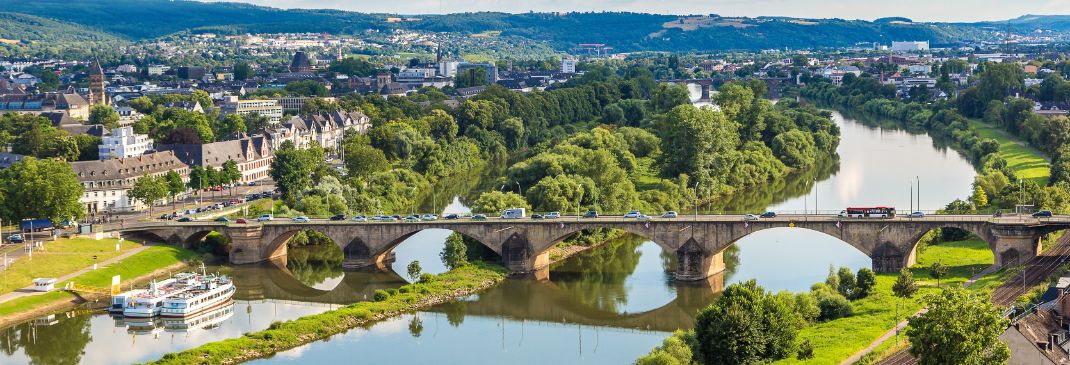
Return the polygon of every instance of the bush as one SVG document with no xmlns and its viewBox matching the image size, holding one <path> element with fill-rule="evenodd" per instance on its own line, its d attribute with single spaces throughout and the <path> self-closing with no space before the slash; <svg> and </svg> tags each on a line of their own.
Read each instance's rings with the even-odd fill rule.
<svg viewBox="0 0 1070 365">
<path fill-rule="evenodd" d="M 876 276 L 872 269 L 868 268 L 860 268 L 856 277 L 856 284 L 853 293 L 853 299 L 861 299 L 869 296 L 876 284 Z"/>
<path fill-rule="evenodd" d="M 805 340 L 799 345 L 799 349 L 797 353 L 797 359 L 802 360 L 806 360 L 811 359 L 815 357 L 813 347 L 809 340 Z"/>
<path fill-rule="evenodd" d="M 381 290 L 376 290 L 374 293 L 373 300 L 379 302 L 384 301 L 388 299 L 391 295 L 392 294 L 388 292 L 380 289 Z"/>
<path fill-rule="evenodd" d="M 828 292 L 817 292 L 815 294 L 820 312 L 819 321 L 828 321 L 851 316 L 853 312 L 851 304 L 846 297 L 838 293 Z"/>
<path fill-rule="evenodd" d="M 430 283 L 436 280 L 437 277 L 433 274 L 429 273 L 424 273 L 420 275 L 418 283 Z"/>
</svg>

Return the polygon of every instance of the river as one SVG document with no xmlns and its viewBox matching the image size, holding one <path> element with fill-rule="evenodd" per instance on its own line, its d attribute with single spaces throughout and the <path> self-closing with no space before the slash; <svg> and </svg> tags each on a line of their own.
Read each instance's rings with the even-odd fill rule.
<svg viewBox="0 0 1070 365">
<path fill-rule="evenodd" d="M 824 278 L 830 265 L 858 268 L 870 265 L 869 259 L 851 246 L 832 237 L 802 229 L 785 228 L 760 231 L 743 238 L 727 253 L 727 273 L 701 285 L 673 283 L 669 274 L 675 262 L 655 244 L 631 235 L 552 265 L 549 281 L 510 279 L 484 293 L 415 314 L 399 317 L 281 353 L 255 363 L 351 363 L 355 358 L 363 362 L 404 363 L 437 363 L 447 359 L 482 364 L 507 362 L 517 364 L 566 363 L 627 364 L 657 345 L 672 330 L 691 326 L 696 311 L 709 303 L 723 284 L 755 279 L 770 290 L 803 290 Z M 411 237 L 397 248 L 392 272 L 347 272 L 340 269 L 335 257 L 321 250 L 293 250 L 287 263 L 211 268 L 232 275 L 238 288 L 234 304 L 195 322 L 132 324 L 96 312 L 76 311 L 43 318 L 0 331 L 0 364 L 50 363 L 122 364 L 151 360 L 172 352 L 266 328 L 270 323 L 319 312 L 371 297 L 374 290 L 405 284 L 405 265 L 417 259 L 426 273 L 445 270 L 437 256 L 449 231 L 429 230 Z M 842 134 L 837 160 L 767 187 L 720 202 L 713 211 L 837 211 L 848 205 L 893 205 L 904 210 L 911 206 L 911 187 L 921 183 L 921 209 L 931 210 L 968 195 L 975 171 L 967 161 L 951 149 L 940 147 L 927 135 L 868 125 L 833 114 Z M 459 197 L 441 210 L 449 214 L 468 211 Z"/>
</svg>

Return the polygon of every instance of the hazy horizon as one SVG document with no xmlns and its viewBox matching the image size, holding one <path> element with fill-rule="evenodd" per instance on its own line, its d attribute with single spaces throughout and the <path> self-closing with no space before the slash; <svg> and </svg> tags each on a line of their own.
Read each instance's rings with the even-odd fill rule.
<svg viewBox="0 0 1070 365">
<path fill-rule="evenodd" d="M 1070 15 L 1070 0 L 980 0 L 972 1 L 954 0 L 942 1 L 920 0 L 901 0 L 889 9 L 886 2 L 873 0 L 857 0 L 848 2 L 833 0 L 794 1 L 790 0 L 679 0 L 671 2 L 628 0 L 588 0 L 584 1 L 566 0 L 519 1 L 496 0 L 413 0 L 399 3 L 365 0 L 222 0 L 226 2 L 237 2 L 288 9 L 332 9 L 371 13 L 391 13 L 412 15 L 457 13 L 487 11 L 507 13 L 589 11 L 624 11 L 676 15 L 699 14 L 718 14 L 724 16 L 780 16 L 806 18 L 835 18 L 871 20 L 886 17 L 906 17 L 915 21 L 936 22 L 964 22 L 1008 20 L 1025 15 Z M 220 0 L 201 0 L 211 2 Z"/>
</svg>

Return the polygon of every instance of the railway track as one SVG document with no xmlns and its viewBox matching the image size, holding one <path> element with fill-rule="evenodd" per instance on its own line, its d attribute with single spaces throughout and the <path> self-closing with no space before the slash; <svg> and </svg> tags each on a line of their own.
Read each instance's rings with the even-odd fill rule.
<svg viewBox="0 0 1070 365">
<path fill-rule="evenodd" d="M 992 291 L 992 302 L 998 306 L 1003 307 L 1011 306 L 1020 296 L 1027 294 L 1034 287 L 1046 281 L 1048 277 L 1061 267 L 1070 257 L 1070 235 L 1063 235 L 1058 241 L 1055 246 L 1024 264 L 1024 269 L 1019 273 Z M 910 365 L 918 363 L 917 359 L 909 352 L 909 346 L 878 362 L 877 365 Z"/>
</svg>

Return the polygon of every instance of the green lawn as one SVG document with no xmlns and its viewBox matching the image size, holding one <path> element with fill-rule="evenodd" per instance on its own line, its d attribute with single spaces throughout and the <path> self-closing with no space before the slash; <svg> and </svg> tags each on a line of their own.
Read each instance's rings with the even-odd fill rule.
<svg viewBox="0 0 1070 365">
<path fill-rule="evenodd" d="M 100 262 L 119 255 L 123 252 L 139 247 L 140 244 L 124 239 L 120 252 L 115 251 L 116 239 L 108 239 L 96 240 L 88 238 L 62 238 L 53 242 L 46 242 L 43 250 L 34 252 L 32 256 L 25 256 L 19 259 L 8 269 L 0 272 L 0 295 L 31 285 L 34 278 L 45 277 L 60 277 L 92 266 L 94 262 Z"/>
<path fill-rule="evenodd" d="M 947 276 L 941 280 L 942 285 L 960 285 L 968 279 L 976 269 L 978 271 L 993 264 L 993 255 L 979 238 L 926 246 L 919 250 L 917 264 L 911 268 L 920 289 L 918 294 L 908 299 L 896 298 L 890 289 L 898 277 L 897 273 L 878 274 L 876 287 L 873 294 L 864 299 L 853 301 L 854 314 L 850 317 L 812 325 L 800 331 L 800 338 L 809 340 L 815 349 L 815 358 L 804 361 L 790 359 L 777 362 L 777 364 L 837 364 L 867 346 L 900 321 L 923 307 L 921 299 L 925 294 L 938 292 L 936 280 L 931 279 L 926 268 L 930 263 L 938 261 L 951 267 Z M 895 345 L 893 340 L 880 345 L 876 351 L 881 351 Z M 991 275 L 993 283 L 1000 281 L 998 273 Z M 901 337 L 899 341 L 906 341 L 905 337 Z"/>
<path fill-rule="evenodd" d="M 183 248 L 172 246 L 152 246 L 123 260 L 76 277 L 69 281 L 82 285 L 100 287 L 108 287 L 113 276 L 120 275 L 123 281 L 127 281 L 150 273 L 161 268 L 167 267 L 182 261 L 187 261 L 197 257 L 198 253 Z M 2 303 L 0 303 L 0 317 L 16 313 L 56 301 L 73 299 L 73 295 L 62 290 L 45 294 L 21 298 Z M 67 282 L 63 282 L 56 285 L 58 287 L 64 286 Z M 124 290 L 128 288 L 124 284 Z"/>
<path fill-rule="evenodd" d="M 1040 152 L 1025 145 L 1023 141 L 1011 137 L 1007 134 L 983 122 L 971 119 L 968 124 L 983 137 L 994 139 L 1000 143 L 999 155 L 1007 161 L 1009 167 L 1014 170 L 1020 178 L 1031 180 L 1042 186 L 1046 186 L 1050 175 L 1050 164 Z"/>
</svg>

